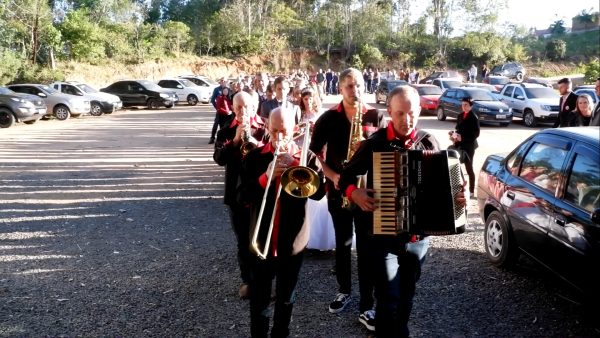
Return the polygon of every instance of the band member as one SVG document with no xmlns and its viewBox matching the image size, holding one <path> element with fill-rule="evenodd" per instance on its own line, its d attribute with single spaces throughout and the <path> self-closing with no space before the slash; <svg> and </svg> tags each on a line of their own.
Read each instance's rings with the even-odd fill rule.
<svg viewBox="0 0 600 338">
<path fill-rule="evenodd" d="M 366 138 L 385 125 L 384 115 L 366 104 L 360 104 L 361 96 L 365 89 L 362 74 L 356 69 L 350 68 L 343 71 L 340 75 L 340 83 L 339 88 L 343 98 L 342 102 L 334 108 L 323 113 L 315 123 L 310 149 L 319 156 L 327 181 L 328 207 L 333 220 L 336 239 L 336 276 L 339 287 L 337 295 L 328 308 L 331 313 L 337 313 L 343 310 L 350 301 L 351 297 L 351 248 L 353 236 L 353 223 L 355 215 L 351 210 L 342 208 L 342 193 L 339 189 L 338 182 L 344 161 L 347 160 L 352 121 L 358 117 L 362 126 L 362 137 Z M 358 271 L 360 298 L 359 310 L 360 310 L 359 320 L 364 324 L 366 320 L 362 318 L 368 310 L 366 316 L 371 318 L 374 301 L 373 296 L 373 283 L 368 268 L 370 263 L 364 259 L 361 253 L 367 244 L 367 234 L 360 229 L 356 229 L 356 240 L 358 259 Z M 361 112 L 357 112 L 360 105 Z"/>
<path fill-rule="evenodd" d="M 422 263 L 425 257 L 429 243 L 427 238 L 422 238 L 408 234 L 396 236 L 374 236 L 370 238 L 371 250 L 368 254 L 374 275 L 377 294 L 376 319 L 376 327 L 377 337 L 409 337 L 408 322 L 412 306 L 416 283 L 420 276 Z M 409 86 L 400 86 L 393 89 L 389 95 L 387 111 L 391 117 L 391 122 L 386 128 L 382 128 L 367 140 L 363 142 L 343 171 L 338 185 L 344 192 L 358 207 L 360 215 L 357 219 L 357 229 L 362 228 L 372 231 L 373 225 L 372 211 L 376 208 L 376 200 L 372 197 L 373 189 L 372 175 L 368 175 L 367 188 L 356 188 L 356 176 L 366 174 L 373 170 L 373 151 L 394 151 L 395 147 L 428 150 L 439 150 L 439 145 L 435 138 L 426 132 L 415 129 L 420 113 L 420 101 L 417 91 Z M 456 202 L 463 205 L 466 201 L 462 192 L 456 195 Z"/>
<path fill-rule="evenodd" d="M 250 270 L 249 263 L 250 259 L 249 246 L 249 208 L 237 202 L 237 190 L 240 179 L 240 173 L 243 154 L 241 150 L 244 141 L 255 140 L 262 140 L 264 131 L 261 119 L 256 116 L 255 101 L 249 93 L 242 91 L 235 96 L 233 102 L 234 118 L 220 130 L 217 136 L 213 158 L 218 165 L 225 166 L 225 185 L 224 202 L 229 208 L 230 219 L 237 241 L 237 253 L 242 282 L 239 291 L 239 296 L 243 299 L 247 299 L 249 295 Z"/>
<path fill-rule="evenodd" d="M 476 114 L 472 111 L 473 99 L 469 97 L 466 97 L 461 100 L 461 105 L 463 113 L 458 116 L 455 130 L 449 134 L 451 142 L 453 142 L 455 147 L 464 153 L 463 157 L 465 166 L 469 179 L 469 193 L 471 199 L 475 199 L 475 181 L 476 177 L 473 166 L 475 152 L 478 147 L 477 139 L 480 135 L 480 126 L 479 119 Z"/>
<path fill-rule="evenodd" d="M 271 111 L 268 127 L 271 142 L 248 153 L 243 162 L 241 195 L 251 206 L 251 215 L 252 233 L 258 228 L 260 243 L 265 243 L 272 216 L 274 216 L 271 243 L 266 259 L 253 257 L 251 267 L 252 274 L 250 302 L 251 326 L 251 337 L 267 337 L 269 325 L 272 279 L 276 278 L 275 288 L 276 299 L 271 337 L 288 337 L 289 327 L 295 296 L 295 290 L 303 258 L 303 252 L 309 239 L 309 230 L 304 221 L 306 198 L 293 197 L 282 191 L 279 200 L 275 202 L 276 193 L 279 188 L 279 179 L 284 170 L 299 163 L 300 149 L 291 139 L 294 127 L 294 119 L 284 106 Z M 320 183 L 317 192 L 309 198 L 319 199 L 324 196 L 324 177 L 316 156 L 308 151 L 306 166 L 316 171 Z M 264 216 L 258 225 L 258 217 L 267 185 L 269 185 L 268 194 L 264 201 Z M 272 182 L 267 182 L 273 165 L 274 167 Z M 277 148 L 280 153 L 278 157 L 273 158 Z"/>
</svg>

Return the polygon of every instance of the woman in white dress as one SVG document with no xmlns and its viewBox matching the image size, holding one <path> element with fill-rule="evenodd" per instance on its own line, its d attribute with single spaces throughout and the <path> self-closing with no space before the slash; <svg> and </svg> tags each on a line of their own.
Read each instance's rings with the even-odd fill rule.
<svg viewBox="0 0 600 338">
<path fill-rule="evenodd" d="M 324 198 L 318 201 L 308 199 L 306 205 L 306 215 L 305 220 L 310 226 L 310 236 L 307 248 L 325 251 L 335 249 L 335 236 L 332 219 L 329 213 L 327 203 L 327 198 Z M 301 91 L 301 99 L 299 103 L 302 119 L 302 121 L 310 123 L 311 129 L 322 112 L 321 105 L 317 92 L 308 86 Z M 297 140 L 298 144 L 302 144 L 302 138 Z"/>
</svg>

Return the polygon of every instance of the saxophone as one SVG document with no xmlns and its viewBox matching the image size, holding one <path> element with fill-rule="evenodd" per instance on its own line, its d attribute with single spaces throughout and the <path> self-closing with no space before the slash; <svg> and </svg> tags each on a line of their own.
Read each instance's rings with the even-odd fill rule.
<svg viewBox="0 0 600 338">
<path fill-rule="evenodd" d="M 353 117 L 351 123 L 351 127 L 348 147 L 347 156 L 343 163 L 345 167 L 353 156 L 359 144 L 363 139 L 362 132 L 362 104 L 359 98 L 357 102 L 357 107 L 356 112 Z M 354 205 L 347 196 L 342 196 L 342 208 L 349 210 L 353 209 Z M 365 176 L 358 176 L 357 187 L 360 188 L 364 188 L 366 185 Z"/>
</svg>

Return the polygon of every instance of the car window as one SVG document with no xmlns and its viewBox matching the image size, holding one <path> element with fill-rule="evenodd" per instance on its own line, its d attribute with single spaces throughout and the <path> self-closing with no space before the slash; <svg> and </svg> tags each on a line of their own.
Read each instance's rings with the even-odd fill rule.
<svg viewBox="0 0 600 338">
<path fill-rule="evenodd" d="M 63 85 L 62 88 L 62 92 L 65 93 L 73 95 L 78 95 L 79 93 L 79 92 L 74 86 L 70 85 Z"/>
<path fill-rule="evenodd" d="M 530 143 L 526 142 L 522 144 L 514 151 L 514 152 L 507 157 L 506 163 L 506 167 L 509 172 L 513 175 L 517 175 L 519 171 L 519 169 L 524 153 L 525 149 L 529 144 Z"/>
<path fill-rule="evenodd" d="M 446 97 L 451 98 L 455 98 L 456 94 L 456 90 L 447 90 L 445 94 L 443 95 Z"/>
<path fill-rule="evenodd" d="M 424 87 L 417 87 L 417 92 L 418 90 L 419 95 L 441 95 L 442 93 L 441 88 L 440 88 L 436 86 L 428 86 Z"/>
<path fill-rule="evenodd" d="M 577 154 L 569 177 L 565 196 L 565 200 L 586 210 L 591 212 L 596 209 L 600 208 L 600 169 L 598 162 L 582 154 Z"/>
<path fill-rule="evenodd" d="M 540 143 L 535 143 L 524 157 L 521 171 L 519 176 L 527 181 L 536 185 L 543 189 L 555 194 L 559 182 L 560 172 L 567 153 L 566 150 Z"/>
<path fill-rule="evenodd" d="M 537 88 L 526 88 L 525 91 L 527 93 L 527 97 L 532 98 L 550 98 L 557 99 L 558 101 L 559 96 L 553 89 L 545 87 L 541 87 Z"/>
<path fill-rule="evenodd" d="M 514 92 L 514 98 L 516 98 L 520 96 L 524 98 L 524 93 L 522 89 L 518 87 L 515 87 Z"/>
<path fill-rule="evenodd" d="M 468 96 L 468 94 L 463 91 L 456 91 L 456 95 L 455 96 L 457 100 L 460 100 Z"/>
<path fill-rule="evenodd" d="M 508 86 L 505 90 L 503 94 L 503 96 L 510 97 L 512 97 L 512 93 L 514 92 L 514 86 Z"/>
</svg>

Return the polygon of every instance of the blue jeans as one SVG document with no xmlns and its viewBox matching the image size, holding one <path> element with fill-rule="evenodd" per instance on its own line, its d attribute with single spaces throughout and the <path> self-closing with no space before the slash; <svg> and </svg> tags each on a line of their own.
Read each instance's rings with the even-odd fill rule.
<svg viewBox="0 0 600 338">
<path fill-rule="evenodd" d="M 424 261 L 429 245 L 428 237 L 416 243 L 402 244 L 394 239 L 382 238 L 376 246 L 374 252 L 375 286 L 377 303 L 376 310 L 376 321 L 377 337 L 409 337 L 408 322 L 412 308 L 416 286 L 421 274 L 421 266 Z"/>
</svg>

